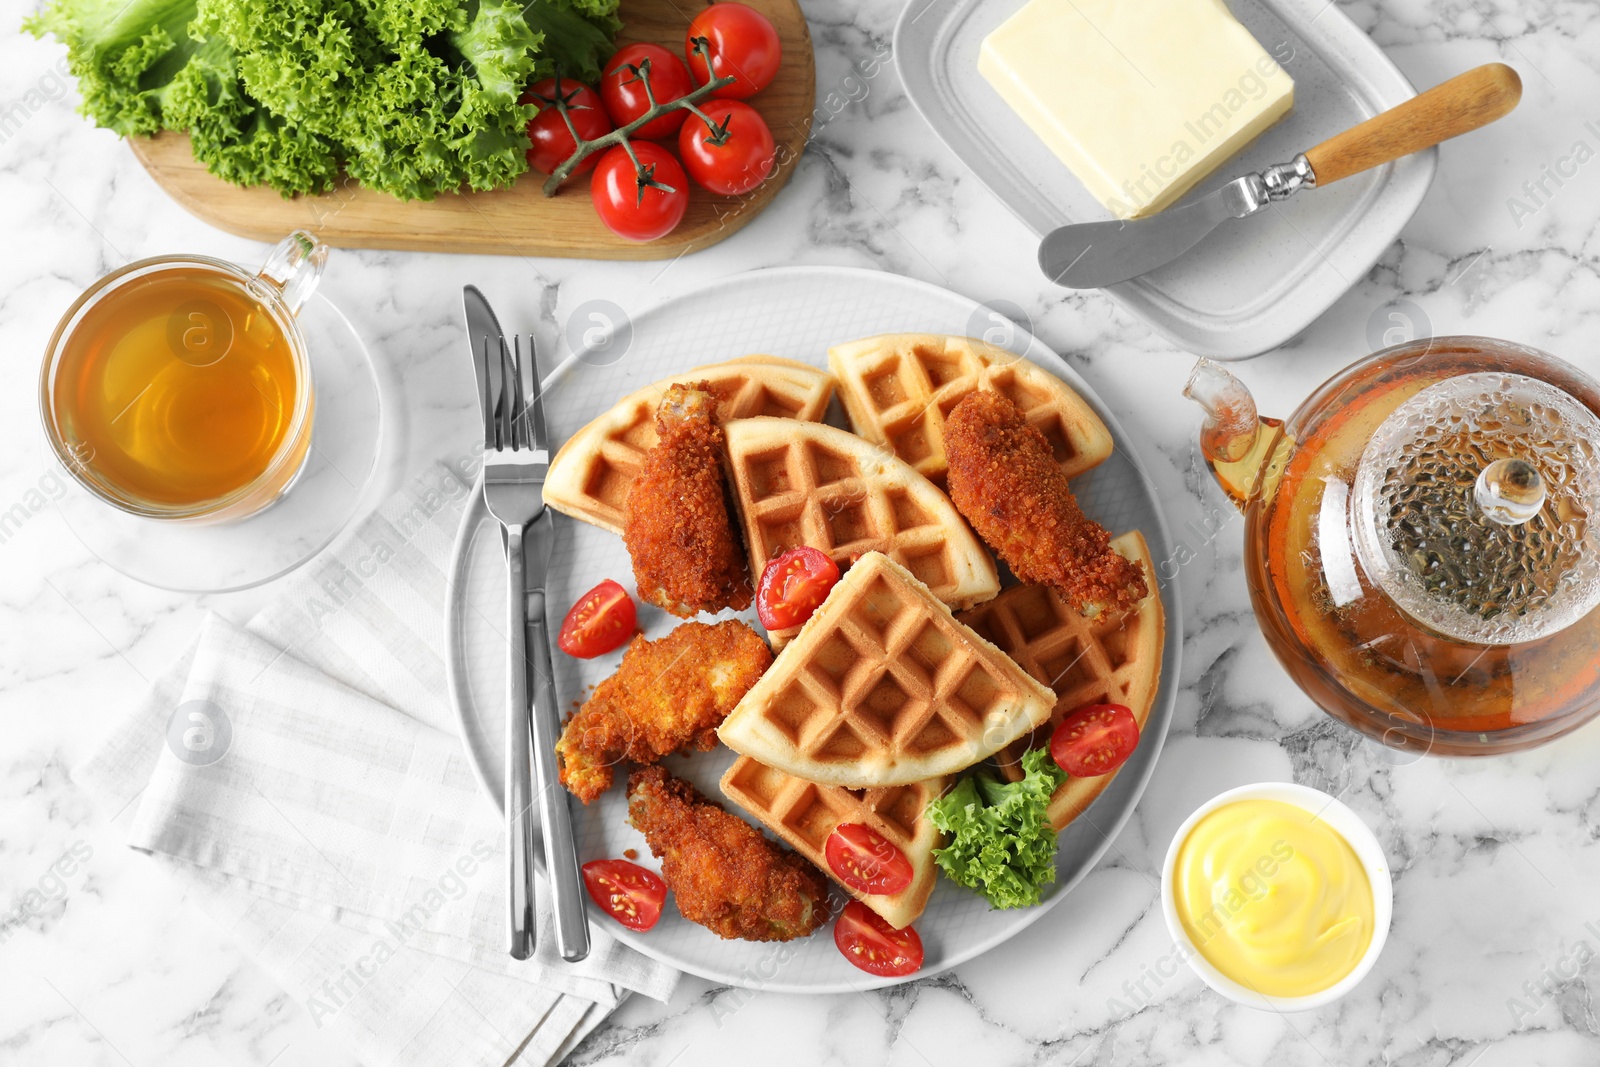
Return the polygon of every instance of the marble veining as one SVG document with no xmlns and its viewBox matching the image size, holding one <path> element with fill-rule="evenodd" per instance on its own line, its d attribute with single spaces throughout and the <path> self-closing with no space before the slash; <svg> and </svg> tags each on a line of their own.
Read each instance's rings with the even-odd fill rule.
<svg viewBox="0 0 1600 1067">
<path fill-rule="evenodd" d="M 390 487 L 471 442 L 473 396 L 459 350 L 459 285 L 478 283 L 510 327 L 555 343 L 575 306 L 602 295 L 629 311 L 730 272 L 788 263 L 864 265 L 915 276 L 982 300 L 1006 298 L 1092 383 L 1138 441 L 1137 458 L 1163 492 L 1178 539 L 1186 644 L 1176 718 L 1151 787 L 1103 862 L 1061 905 L 1007 945 L 952 972 L 886 992 L 806 998 L 732 990 L 689 977 L 668 1005 L 633 997 L 571 1054 L 571 1064 L 890 1064 L 1390 1065 L 1483 1067 L 1600 1063 L 1600 1029 L 1590 983 L 1600 976 L 1600 726 L 1540 751 L 1486 762 L 1411 760 L 1362 741 L 1319 713 L 1278 668 L 1252 621 L 1240 563 L 1242 524 L 1210 482 L 1191 442 L 1198 417 L 1179 393 L 1191 360 L 1099 294 L 1052 289 L 1036 274 L 1033 240 L 924 126 L 901 90 L 889 44 L 898 4 L 804 0 L 818 59 L 816 134 L 792 181 L 766 213 L 721 246 L 674 262 L 633 264 L 338 251 L 324 283 L 384 363 L 392 448 L 383 479 Z M 186 249 L 252 264 L 265 249 L 198 223 L 156 188 L 114 136 L 86 125 L 58 73 L 59 49 L 9 31 L 0 38 L 0 110 L 20 101 L 0 136 L 0 351 L 12 384 L 0 401 L 0 708 L 0 1064 L 346 1066 L 355 1063 L 152 866 L 120 845 L 119 814 L 97 810 L 67 776 L 121 706 L 186 645 L 207 609 L 242 622 L 273 590 L 196 598 L 145 588 L 103 567 L 64 526 L 42 461 L 33 387 L 39 353 L 67 303 L 100 274 L 141 256 Z M 1521 71 L 1527 95 L 1512 119 L 1444 147 L 1435 187 L 1399 239 L 1330 311 L 1282 349 L 1238 367 L 1267 413 L 1287 414 L 1313 386 L 1395 330 L 1484 333 L 1543 347 L 1600 374 L 1600 6 L 1589 0 L 1338 0 L 1420 86 L 1497 58 Z M 1221 1001 L 1175 960 L 1159 909 L 1157 868 L 1174 829 L 1195 805 L 1233 784 L 1288 778 L 1337 793 L 1373 826 L 1394 868 L 1396 918 L 1375 972 L 1343 1003 L 1295 1017 L 1261 1013 Z M 13 0 L 0 23 L 14 28 L 33 0 Z"/>
</svg>

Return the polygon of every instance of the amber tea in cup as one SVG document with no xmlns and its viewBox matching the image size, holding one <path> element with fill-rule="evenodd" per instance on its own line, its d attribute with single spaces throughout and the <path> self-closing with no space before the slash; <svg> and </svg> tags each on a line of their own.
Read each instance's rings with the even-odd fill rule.
<svg viewBox="0 0 1600 1067">
<path fill-rule="evenodd" d="M 149 517 L 215 522 L 241 518 L 266 507 L 286 491 L 302 468 L 310 447 L 313 404 L 311 373 L 294 315 L 315 284 L 327 250 L 299 232 L 278 246 L 262 272 L 253 276 L 229 263 L 197 257 L 162 257 L 134 264 L 110 275 L 85 293 L 61 321 L 45 365 L 41 398 L 48 436 L 60 459 L 81 483 L 113 506 Z"/>
</svg>

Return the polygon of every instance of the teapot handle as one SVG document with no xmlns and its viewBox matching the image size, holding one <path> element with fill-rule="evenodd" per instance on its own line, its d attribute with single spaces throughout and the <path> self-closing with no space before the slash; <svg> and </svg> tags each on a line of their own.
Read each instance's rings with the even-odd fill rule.
<svg viewBox="0 0 1600 1067">
<path fill-rule="evenodd" d="M 1487 125 L 1513 111 L 1521 97 L 1521 81 L 1515 70 L 1502 63 L 1487 63 L 1440 84 L 1325 141 L 1303 153 L 1315 174 L 1315 185 L 1324 185 L 1378 166 Z"/>
</svg>

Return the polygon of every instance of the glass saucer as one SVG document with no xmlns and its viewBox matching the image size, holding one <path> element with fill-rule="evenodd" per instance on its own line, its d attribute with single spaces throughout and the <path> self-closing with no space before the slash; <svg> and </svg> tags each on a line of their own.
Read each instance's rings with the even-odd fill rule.
<svg viewBox="0 0 1600 1067">
<path fill-rule="evenodd" d="M 383 434 L 383 415 L 379 383 L 370 353 L 348 319 L 325 297 L 313 296 L 297 316 L 310 362 L 316 402 L 310 451 L 305 466 L 286 492 L 266 509 L 234 523 L 195 525 L 134 516 L 111 506 L 75 482 L 48 447 L 43 448 L 46 461 L 69 490 L 57 505 L 70 528 L 90 551 L 115 570 L 146 584 L 178 592 L 211 593 L 239 590 L 266 583 L 297 568 L 319 552 L 360 513 L 376 473 Z"/>
</svg>

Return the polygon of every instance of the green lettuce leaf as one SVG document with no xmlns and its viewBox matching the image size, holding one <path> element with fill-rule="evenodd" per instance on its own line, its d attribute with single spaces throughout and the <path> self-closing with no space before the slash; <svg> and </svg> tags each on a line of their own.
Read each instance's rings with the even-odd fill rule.
<svg viewBox="0 0 1600 1067">
<path fill-rule="evenodd" d="M 533 31 L 516 0 L 480 3 L 474 16 L 464 29 L 451 34 L 451 42 L 466 61 L 481 90 L 484 104 L 490 106 L 513 105 L 534 72 L 534 53 L 543 46 L 547 34 Z"/>
<path fill-rule="evenodd" d="M 339 164 L 332 141 L 304 127 L 292 125 L 272 115 L 244 92 L 235 66 L 233 50 L 219 39 L 210 39 L 168 85 L 162 96 L 162 116 L 167 127 L 188 131 L 194 156 L 214 175 L 238 185 L 270 185 L 286 195 L 320 192 L 331 187 L 339 174 Z"/>
<path fill-rule="evenodd" d="M 622 24 L 616 17 L 617 3 L 608 0 L 530 0 L 521 8 L 527 24 L 537 33 L 542 35 L 543 44 L 536 58 L 535 79 L 558 74 L 590 84 L 598 83 L 603 64 L 615 49 L 613 39 Z"/>
<path fill-rule="evenodd" d="M 1032 906 L 1040 903 L 1042 887 L 1054 882 L 1057 835 L 1047 818 L 1048 801 L 1067 776 L 1050 757 L 1047 748 L 1028 751 L 1021 760 L 1025 778 L 1015 783 L 1003 782 L 984 768 L 973 772 L 927 808 L 933 825 L 951 835 L 948 845 L 933 852 L 939 868 L 953 881 L 982 893 L 996 909 Z"/>
<path fill-rule="evenodd" d="M 100 125 L 125 136 L 153 134 L 162 128 L 162 98 L 171 81 L 184 69 L 202 45 L 188 36 L 187 28 L 195 15 L 195 0 L 80 0 L 52 4 L 23 22 L 23 28 L 38 38 L 50 33 L 67 44 L 69 65 L 78 79 L 82 113 Z"/>
</svg>

